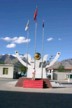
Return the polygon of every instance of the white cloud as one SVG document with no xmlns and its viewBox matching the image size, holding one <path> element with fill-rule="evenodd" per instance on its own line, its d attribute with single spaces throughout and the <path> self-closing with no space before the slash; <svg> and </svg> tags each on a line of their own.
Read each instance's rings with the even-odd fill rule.
<svg viewBox="0 0 72 108">
<path fill-rule="evenodd" d="M 18 44 L 30 42 L 30 39 L 26 39 L 25 37 L 20 37 L 18 38 L 13 42 Z"/>
<path fill-rule="evenodd" d="M 30 42 L 32 40 L 30 39 L 26 39 L 25 42 L 26 43 Z"/>
<path fill-rule="evenodd" d="M 50 37 L 46 40 L 48 41 L 52 41 L 53 39 L 54 38 Z"/>
<path fill-rule="evenodd" d="M 15 41 L 18 37 L 14 37 L 10 39 L 13 40 L 11 41 Z"/>
<path fill-rule="evenodd" d="M 10 37 L 6 37 L 4 38 L 0 38 L 3 40 L 8 42 L 12 40 L 11 39 Z"/>
<path fill-rule="evenodd" d="M 14 41 L 18 38 L 17 37 L 9 38 L 11 37 L 7 37 L 3 38 L 0 38 L 3 40 L 8 42 L 13 41 Z"/>
<path fill-rule="evenodd" d="M 17 45 L 13 43 L 9 44 L 5 47 L 9 48 L 13 48 Z"/>
<path fill-rule="evenodd" d="M 30 42 L 30 39 L 26 39 L 25 37 L 22 36 L 18 37 L 12 37 L 14 38 L 6 37 L 1 39 L 7 42 L 16 43 L 18 44 Z"/>
</svg>

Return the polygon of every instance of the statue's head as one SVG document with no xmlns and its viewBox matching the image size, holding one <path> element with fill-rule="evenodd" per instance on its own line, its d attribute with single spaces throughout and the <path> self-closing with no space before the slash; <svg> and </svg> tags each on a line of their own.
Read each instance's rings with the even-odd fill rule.
<svg viewBox="0 0 72 108">
<path fill-rule="evenodd" d="M 36 60 L 40 60 L 41 56 L 41 54 L 37 52 L 36 52 L 34 56 L 35 61 Z"/>
</svg>

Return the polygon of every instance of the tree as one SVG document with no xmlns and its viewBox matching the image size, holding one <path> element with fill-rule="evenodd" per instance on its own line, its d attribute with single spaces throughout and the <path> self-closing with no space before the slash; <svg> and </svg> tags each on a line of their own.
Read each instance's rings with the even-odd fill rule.
<svg viewBox="0 0 72 108">
<path fill-rule="evenodd" d="M 26 67 L 21 64 L 20 64 L 19 68 L 22 73 L 26 74 L 27 70 L 27 67 Z"/>
<path fill-rule="evenodd" d="M 4 64 L 4 61 L 0 61 L 0 64 Z"/>
<path fill-rule="evenodd" d="M 62 65 L 61 64 L 58 68 L 58 72 L 64 72 L 65 70 L 64 66 Z"/>
</svg>

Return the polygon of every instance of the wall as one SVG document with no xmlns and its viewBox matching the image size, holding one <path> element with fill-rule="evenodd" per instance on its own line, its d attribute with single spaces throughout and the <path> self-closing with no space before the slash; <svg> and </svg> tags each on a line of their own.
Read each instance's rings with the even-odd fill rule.
<svg viewBox="0 0 72 108">
<path fill-rule="evenodd" d="M 0 64 L 0 77 L 3 78 L 13 78 L 14 66 L 10 64 Z M 7 74 L 3 74 L 3 68 L 8 68 L 8 74 L 6 75 Z"/>
<path fill-rule="evenodd" d="M 66 80 L 66 74 L 70 72 L 54 72 L 54 76 L 53 74 L 54 80 Z"/>
</svg>

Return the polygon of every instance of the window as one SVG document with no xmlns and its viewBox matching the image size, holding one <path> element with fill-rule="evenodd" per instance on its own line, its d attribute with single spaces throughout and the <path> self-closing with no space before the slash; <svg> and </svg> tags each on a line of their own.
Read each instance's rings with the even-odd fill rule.
<svg viewBox="0 0 72 108">
<path fill-rule="evenodd" d="M 51 75 L 49 75 L 46 77 L 50 80 L 51 79 Z"/>
<path fill-rule="evenodd" d="M 3 68 L 3 75 L 8 75 L 8 68 Z"/>
<path fill-rule="evenodd" d="M 72 79 L 72 73 L 70 76 L 70 79 Z"/>
<path fill-rule="evenodd" d="M 72 74 L 68 74 L 67 77 L 67 78 L 72 79 Z"/>
</svg>

